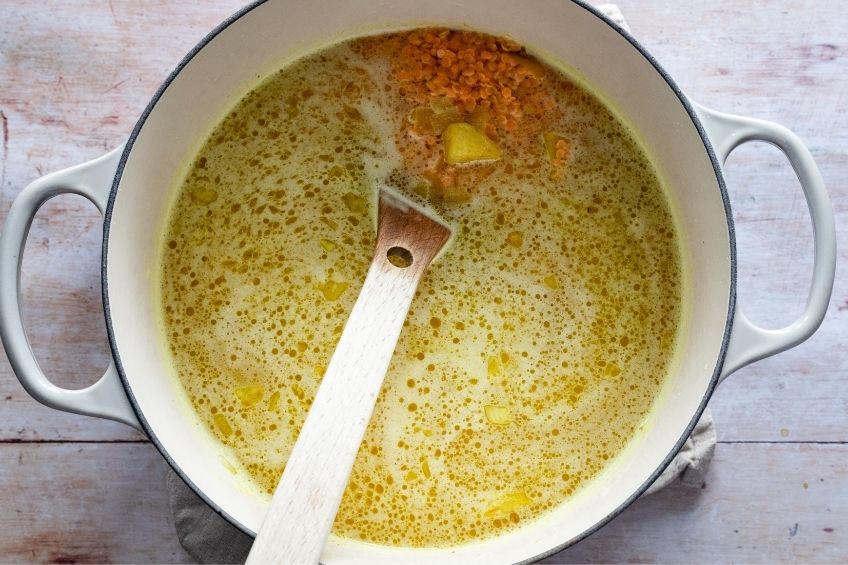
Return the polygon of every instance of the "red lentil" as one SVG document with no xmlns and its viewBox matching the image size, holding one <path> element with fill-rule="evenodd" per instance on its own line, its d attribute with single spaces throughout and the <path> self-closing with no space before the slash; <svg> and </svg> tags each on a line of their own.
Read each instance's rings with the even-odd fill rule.
<svg viewBox="0 0 848 565">
<path fill-rule="evenodd" d="M 426 105 L 433 99 L 449 99 L 462 113 L 486 112 L 496 127 L 508 131 L 513 131 L 527 111 L 538 113 L 552 108 L 553 101 L 544 88 L 544 69 L 536 62 L 524 56 L 522 46 L 510 40 L 483 35 L 475 32 L 451 30 L 426 30 L 409 32 L 399 54 L 393 61 L 393 76 L 403 85 L 405 94 L 416 104 Z"/>
</svg>

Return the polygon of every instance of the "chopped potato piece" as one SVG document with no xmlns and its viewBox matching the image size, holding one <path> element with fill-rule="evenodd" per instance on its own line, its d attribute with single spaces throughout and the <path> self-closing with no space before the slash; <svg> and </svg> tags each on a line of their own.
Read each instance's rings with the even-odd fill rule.
<svg viewBox="0 0 848 565">
<path fill-rule="evenodd" d="M 467 202 L 471 200 L 471 195 L 465 187 L 457 185 L 443 187 L 441 196 L 446 202 L 457 203 Z"/>
<path fill-rule="evenodd" d="M 280 397 L 281 396 L 279 391 L 275 391 L 270 397 L 268 401 L 268 410 L 274 412 L 279 409 Z"/>
<path fill-rule="evenodd" d="M 513 420 L 510 410 L 506 407 L 494 405 L 484 405 L 484 411 L 486 419 L 492 424 L 501 426 L 510 424 Z"/>
<path fill-rule="evenodd" d="M 297 398 L 302 400 L 305 396 L 305 393 L 303 389 L 300 385 L 296 383 L 292 383 L 291 388 L 294 394 Z"/>
<path fill-rule="evenodd" d="M 565 138 L 553 132 L 546 132 L 543 137 L 547 156 L 552 165 L 559 166 L 565 163 L 569 157 L 571 152 L 571 145 Z"/>
<path fill-rule="evenodd" d="M 218 198 L 218 192 L 211 188 L 203 186 L 196 186 L 190 193 L 193 200 L 203 204 L 209 204 L 213 202 Z"/>
<path fill-rule="evenodd" d="M 433 133 L 432 120 L 434 113 L 431 108 L 423 107 L 418 107 L 413 109 L 409 116 L 409 121 L 411 125 L 410 131 L 419 136 L 432 135 Z"/>
<path fill-rule="evenodd" d="M 325 251 L 329 252 L 334 250 L 338 247 L 337 246 L 333 241 L 326 239 L 321 238 L 323 239 L 320 239 L 320 245 Z"/>
<path fill-rule="evenodd" d="M 605 367 L 604 376 L 608 378 L 612 378 L 616 376 L 621 373 L 620 367 L 616 364 L 612 362 L 608 362 Z"/>
<path fill-rule="evenodd" d="M 221 434 L 225 437 L 229 437 L 234 432 L 226 416 L 220 413 L 213 414 L 213 422 L 215 426 Z"/>
<path fill-rule="evenodd" d="M 235 394 L 241 402 L 243 406 L 248 407 L 252 406 L 261 401 L 264 395 L 264 387 L 261 385 L 249 385 L 235 389 Z"/>
<path fill-rule="evenodd" d="M 421 464 L 422 472 L 425 478 L 430 478 L 431 476 L 431 472 L 428 461 L 427 459 L 424 459 Z"/>
<path fill-rule="evenodd" d="M 515 491 L 503 495 L 491 503 L 484 514 L 487 517 L 507 516 L 523 506 L 529 505 L 533 501 L 522 491 Z"/>
<path fill-rule="evenodd" d="M 446 97 L 437 97 L 431 99 L 429 105 L 430 108 L 434 113 L 439 114 L 458 113 L 455 103 L 450 99 Z"/>
<path fill-rule="evenodd" d="M 523 243 L 524 237 L 523 232 L 519 231 L 513 231 L 508 234 L 506 240 L 507 244 L 516 247 L 521 247 Z"/>
<path fill-rule="evenodd" d="M 406 474 L 405 479 L 407 482 L 411 482 L 416 481 L 418 477 L 416 473 L 414 471 L 410 471 Z"/>
<path fill-rule="evenodd" d="M 349 192 L 342 196 L 342 200 L 349 211 L 358 214 L 364 214 L 367 208 L 367 203 L 364 198 Z"/>
<path fill-rule="evenodd" d="M 479 161 L 489 161 L 501 159 L 502 152 L 491 139 L 471 125 L 466 123 L 452 123 L 446 127 L 442 135 L 445 153 L 445 161 L 450 164 L 469 163 Z"/>
<path fill-rule="evenodd" d="M 339 299 L 349 285 L 347 282 L 338 282 L 330 280 L 329 280 L 317 286 L 318 290 L 323 294 L 326 300 L 331 301 L 335 301 Z"/>
<path fill-rule="evenodd" d="M 487 373 L 489 377 L 493 377 L 499 375 L 501 371 L 501 363 L 497 357 L 489 357 L 487 365 Z"/>
<path fill-rule="evenodd" d="M 330 219 L 325 217 L 322 217 L 319 219 L 329 227 L 334 230 L 338 228 L 338 223 Z"/>
<path fill-rule="evenodd" d="M 432 183 L 428 182 L 418 182 L 412 189 L 414 193 L 424 198 L 430 198 L 435 195 Z"/>
<path fill-rule="evenodd" d="M 549 275 L 543 278 L 543 283 L 551 289 L 559 289 L 559 281 L 554 275 Z"/>
</svg>

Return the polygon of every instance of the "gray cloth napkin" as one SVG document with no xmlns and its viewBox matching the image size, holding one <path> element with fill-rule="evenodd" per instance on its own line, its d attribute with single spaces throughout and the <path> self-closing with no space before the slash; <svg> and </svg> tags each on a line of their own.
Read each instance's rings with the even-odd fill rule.
<svg viewBox="0 0 848 565">
<path fill-rule="evenodd" d="M 179 541 L 188 553 L 200 563 L 244 563 L 249 552 L 253 540 L 219 515 L 191 490 L 173 470 L 169 468 L 166 480 L 170 505 Z M 645 496 L 654 493 L 675 482 L 698 489 L 703 485 L 705 476 L 714 452 L 716 441 L 716 434 L 711 413 L 707 408 L 680 452 L 646 492 Z M 626 31 L 630 31 L 618 6 L 614 4 L 601 4 L 596 7 Z"/>
</svg>

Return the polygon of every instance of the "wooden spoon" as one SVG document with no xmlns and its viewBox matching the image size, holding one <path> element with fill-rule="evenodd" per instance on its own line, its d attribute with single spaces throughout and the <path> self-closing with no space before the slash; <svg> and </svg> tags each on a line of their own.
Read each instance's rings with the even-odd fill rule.
<svg viewBox="0 0 848 565">
<path fill-rule="evenodd" d="M 450 229 L 417 209 L 412 204 L 382 189 L 379 196 L 378 234 L 375 251 L 368 273 L 299 435 L 247 560 L 248 565 L 263 563 L 314 564 L 318 562 L 336 514 L 410 305 L 424 271 L 450 237 Z"/>
</svg>

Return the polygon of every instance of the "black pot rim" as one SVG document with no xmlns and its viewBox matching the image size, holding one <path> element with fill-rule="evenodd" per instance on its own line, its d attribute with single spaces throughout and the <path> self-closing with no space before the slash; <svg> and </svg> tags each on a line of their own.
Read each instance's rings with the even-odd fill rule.
<svg viewBox="0 0 848 565">
<path fill-rule="evenodd" d="M 730 291 L 723 339 L 710 382 L 698 407 L 674 446 L 647 480 L 616 508 L 588 529 L 561 544 L 521 562 L 532 563 L 572 546 L 602 528 L 643 494 L 671 462 L 683 446 L 700 418 L 718 383 L 729 341 L 736 300 L 737 265 L 734 223 L 728 194 L 719 161 L 707 133 L 689 100 L 677 84 L 653 56 L 630 34 L 584 0 L 567 0 L 591 13 L 630 43 L 653 67 L 675 94 L 686 111 L 701 139 L 711 162 L 724 206 L 728 229 L 730 265 Z M 118 373 L 133 410 L 144 431 L 169 465 L 192 490 L 218 514 L 246 534 L 253 537 L 254 533 L 212 501 L 182 470 L 171 457 L 144 416 L 128 382 L 115 339 L 107 283 L 109 237 L 114 203 L 126 163 L 134 144 L 149 116 L 164 93 L 186 65 L 209 43 L 232 24 L 268 0 L 256 0 L 229 17 L 210 32 L 184 57 L 156 91 L 131 132 L 120 159 L 112 185 L 104 218 L 101 265 L 102 300 L 109 343 Z"/>
</svg>

